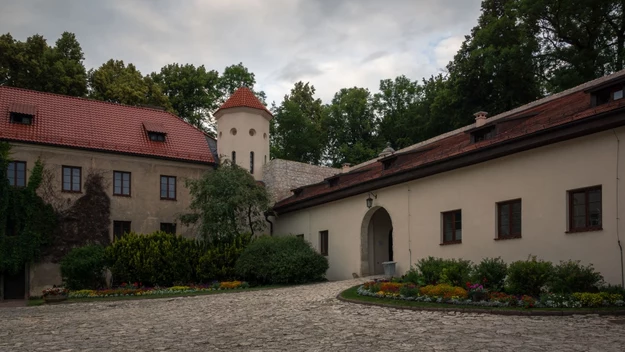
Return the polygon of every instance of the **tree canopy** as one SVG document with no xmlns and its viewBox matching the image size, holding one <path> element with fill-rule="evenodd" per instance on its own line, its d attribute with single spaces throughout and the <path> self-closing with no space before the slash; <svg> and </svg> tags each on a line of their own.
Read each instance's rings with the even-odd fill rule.
<svg viewBox="0 0 625 352">
<path fill-rule="evenodd" d="M 188 180 L 186 184 L 189 189 L 192 199 L 190 207 L 191 213 L 185 214 L 180 217 L 182 223 L 188 225 L 197 225 L 200 236 L 207 241 L 229 240 L 240 234 L 247 233 L 255 234 L 265 228 L 264 212 L 269 208 L 269 196 L 265 187 L 257 183 L 251 175 L 245 169 L 226 161 L 215 170 L 211 170 L 205 173 L 200 180 Z"/>
</svg>

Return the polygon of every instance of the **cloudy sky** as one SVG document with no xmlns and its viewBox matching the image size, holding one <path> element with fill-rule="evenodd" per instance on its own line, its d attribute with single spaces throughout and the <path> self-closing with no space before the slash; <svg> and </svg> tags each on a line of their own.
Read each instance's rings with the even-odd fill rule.
<svg viewBox="0 0 625 352">
<path fill-rule="evenodd" d="M 404 74 L 413 79 L 420 79 L 442 71 L 459 47 L 464 37 L 476 23 L 480 12 L 480 0 L 177 0 L 55 0 L 0 0 L 0 33 L 9 32 L 20 41 L 38 32 L 52 45 L 64 30 L 75 33 L 85 53 L 87 68 L 97 67 L 112 58 L 134 63 L 144 75 L 170 63 L 190 63 L 221 71 L 227 66 L 241 62 L 256 74 L 257 88 L 267 92 L 269 102 L 280 102 L 296 81 L 310 81 L 316 88 L 319 96 L 327 103 L 340 88 L 358 86 L 377 91 L 379 80 Z"/>
</svg>

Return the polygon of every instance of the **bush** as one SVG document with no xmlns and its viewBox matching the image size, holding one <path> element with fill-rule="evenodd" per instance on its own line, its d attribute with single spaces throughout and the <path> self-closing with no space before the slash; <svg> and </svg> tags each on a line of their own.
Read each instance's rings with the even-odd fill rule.
<svg viewBox="0 0 625 352">
<path fill-rule="evenodd" d="M 579 261 L 561 261 L 559 265 L 555 266 L 549 284 L 551 291 L 555 293 L 591 292 L 598 292 L 599 288 L 603 283 L 603 276 L 593 268 L 592 264 L 586 266 L 582 266 Z"/>
<path fill-rule="evenodd" d="M 89 245 L 72 249 L 60 262 L 61 273 L 65 287 L 72 290 L 91 289 L 98 289 L 105 286 L 105 278 L 104 274 L 105 268 L 104 247 L 97 245 Z"/>
<path fill-rule="evenodd" d="M 572 297 L 581 302 L 582 306 L 585 307 L 598 307 L 602 305 L 604 300 L 604 299 L 600 293 L 586 293 L 588 292 L 581 293 L 577 292 L 579 293 L 574 293 L 573 292 Z"/>
<path fill-rule="evenodd" d="M 178 283 L 188 283 L 196 281 L 196 270 L 198 262 L 200 248 L 197 242 L 183 237 L 161 232 L 144 235 L 132 233 L 126 235 L 109 246 L 105 252 L 106 260 L 116 282 L 140 282 L 147 285 L 171 286 Z"/>
<path fill-rule="evenodd" d="M 236 279 L 235 265 L 242 252 L 251 241 L 251 234 L 242 234 L 229 241 L 224 241 L 213 243 L 204 253 L 199 259 L 197 270 L 197 274 L 199 281 L 208 282 L 215 280 L 220 281 L 232 280 Z"/>
<path fill-rule="evenodd" d="M 422 286 L 426 285 L 426 281 L 423 275 L 419 272 L 417 265 L 415 265 L 402 276 L 401 281 L 405 283 L 411 283 L 415 285 Z"/>
<path fill-rule="evenodd" d="M 472 262 L 468 260 L 458 259 L 459 260 L 453 259 L 449 260 L 444 260 L 443 268 L 442 272 L 440 276 L 440 282 L 443 283 L 449 284 L 453 286 L 459 286 L 461 287 L 465 285 L 465 283 L 469 281 L 473 266 Z"/>
<path fill-rule="evenodd" d="M 463 286 L 469 280 L 472 267 L 472 263 L 467 260 L 446 259 L 431 257 L 432 256 L 419 260 L 415 266 L 417 267 L 423 279 L 423 283 L 430 285 L 435 285 L 439 283 L 446 283 L 455 286 Z"/>
<path fill-rule="evenodd" d="M 399 293 L 403 296 L 406 297 L 415 297 L 419 296 L 419 289 L 416 285 L 412 284 L 405 284 L 400 287 Z"/>
<path fill-rule="evenodd" d="M 619 294 L 625 297 L 625 288 L 619 285 L 613 285 L 610 284 L 600 287 L 600 292 L 603 292 L 615 294 Z"/>
<path fill-rule="evenodd" d="M 508 268 L 508 275 L 506 279 L 506 289 L 509 293 L 530 295 L 535 297 L 539 297 L 543 286 L 549 281 L 553 270 L 553 266 L 550 262 L 546 262 L 542 260 L 537 260 L 536 256 L 531 256 L 525 261 L 517 261 L 510 264 Z"/>
<path fill-rule="evenodd" d="M 235 267 L 237 275 L 250 282 L 261 284 L 287 284 L 312 282 L 322 280 L 329 266 L 327 258 L 316 252 L 309 243 L 292 236 L 280 236 L 276 237 L 262 236 L 252 241 L 243 252 L 237 261 Z"/>
<path fill-rule="evenodd" d="M 492 291 L 499 291 L 503 290 L 505 278 L 507 274 L 507 264 L 499 257 L 497 258 L 484 258 L 479 264 L 474 267 L 474 270 L 471 276 L 473 282 L 480 283 L 486 288 Z"/>
<path fill-rule="evenodd" d="M 435 285 L 440 281 L 440 277 L 444 267 L 444 260 L 441 258 L 437 258 L 429 256 L 428 258 L 424 258 L 419 260 L 415 265 L 421 274 L 426 285 Z"/>
</svg>

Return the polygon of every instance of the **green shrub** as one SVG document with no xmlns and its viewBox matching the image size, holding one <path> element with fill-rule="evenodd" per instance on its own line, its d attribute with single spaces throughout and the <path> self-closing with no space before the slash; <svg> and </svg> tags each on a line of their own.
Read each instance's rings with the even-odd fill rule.
<svg viewBox="0 0 625 352">
<path fill-rule="evenodd" d="M 619 294 L 625 297 L 625 289 L 623 286 L 619 285 L 613 285 L 609 284 L 604 286 L 600 287 L 600 292 L 604 292 L 614 294 Z"/>
<path fill-rule="evenodd" d="M 461 287 L 465 286 L 467 281 L 469 281 L 473 266 L 472 262 L 468 260 L 458 259 L 451 259 L 449 260 L 444 260 L 443 268 L 442 272 L 440 276 L 440 282 L 443 283 L 449 284 L 453 286 Z"/>
<path fill-rule="evenodd" d="M 436 285 L 440 280 L 441 275 L 443 271 L 444 265 L 444 260 L 441 258 L 437 258 L 431 256 L 419 260 L 415 265 L 419 272 L 421 274 L 426 285 Z"/>
<path fill-rule="evenodd" d="M 196 272 L 199 256 L 200 247 L 196 241 L 163 232 L 157 232 L 144 235 L 133 233 L 128 234 L 116 241 L 105 250 L 107 264 L 113 275 L 113 279 L 118 283 L 125 282 L 138 282 L 148 285 L 170 286 L 181 283 L 188 283 L 197 281 Z"/>
<path fill-rule="evenodd" d="M 499 257 L 495 258 L 484 258 L 479 264 L 475 266 L 471 276 L 473 282 L 482 284 L 486 288 L 492 291 L 502 291 L 504 286 L 504 281 L 507 274 L 507 264 Z"/>
<path fill-rule="evenodd" d="M 60 265 L 61 273 L 65 287 L 71 290 L 90 289 L 98 289 L 105 286 L 105 278 L 104 274 L 105 268 L 104 247 L 97 245 L 88 245 L 83 247 L 74 248 L 61 260 Z"/>
<path fill-rule="evenodd" d="M 579 261 L 561 261 L 560 264 L 554 267 L 552 276 L 549 282 L 549 285 L 552 292 L 557 293 L 590 292 L 597 292 L 599 288 L 603 283 L 603 276 L 593 268 L 592 264 L 586 266 L 582 266 Z"/>
<path fill-rule="evenodd" d="M 420 273 L 418 267 L 415 265 L 403 275 L 401 281 L 405 283 L 411 283 L 415 285 L 422 286 L 424 286 L 426 283 L 424 276 Z"/>
<path fill-rule="evenodd" d="M 506 280 L 506 289 L 509 293 L 530 295 L 534 297 L 539 297 L 543 286 L 549 281 L 553 270 L 552 263 L 541 260 L 537 260 L 536 256 L 530 256 L 526 261 L 517 261 L 510 264 L 508 268 L 508 274 Z"/>
<path fill-rule="evenodd" d="M 250 242 L 251 238 L 251 234 L 242 234 L 229 241 L 222 241 L 218 243 L 213 243 L 204 253 L 199 259 L 197 270 L 198 279 L 203 282 L 209 282 L 214 280 L 221 281 L 226 281 L 236 279 L 235 264 L 243 251 Z"/>
<path fill-rule="evenodd" d="M 588 292 L 581 293 L 577 292 L 572 294 L 572 297 L 577 300 L 580 301 L 583 307 L 598 307 L 602 305 L 604 300 L 604 299 L 600 293 L 586 293 Z"/>
<path fill-rule="evenodd" d="M 322 280 L 329 266 L 326 258 L 315 251 L 308 242 L 292 236 L 279 236 L 275 237 L 263 236 L 252 241 L 243 252 L 237 261 L 235 266 L 237 275 L 244 280 L 260 284 L 284 284 L 314 282 Z"/>
<path fill-rule="evenodd" d="M 407 297 L 415 297 L 419 296 L 419 288 L 417 285 L 411 284 L 406 284 L 401 286 L 399 292 L 402 296 Z"/>
</svg>

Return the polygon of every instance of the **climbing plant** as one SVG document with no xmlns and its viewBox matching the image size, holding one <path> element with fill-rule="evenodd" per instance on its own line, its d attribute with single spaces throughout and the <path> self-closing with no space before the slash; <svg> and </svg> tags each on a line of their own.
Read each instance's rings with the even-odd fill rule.
<svg viewBox="0 0 625 352">
<path fill-rule="evenodd" d="M 0 271 L 15 273 L 21 269 L 25 263 L 36 261 L 41 257 L 42 250 L 49 240 L 50 234 L 54 231 L 57 221 L 57 216 L 53 208 L 38 196 L 37 191 L 41 184 L 45 164 L 40 159 L 36 162 L 25 187 L 14 187 L 9 184 L 7 173 L 7 168 L 10 161 L 10 145 L 4 142 L 0 142 Z"/>
</svg>

